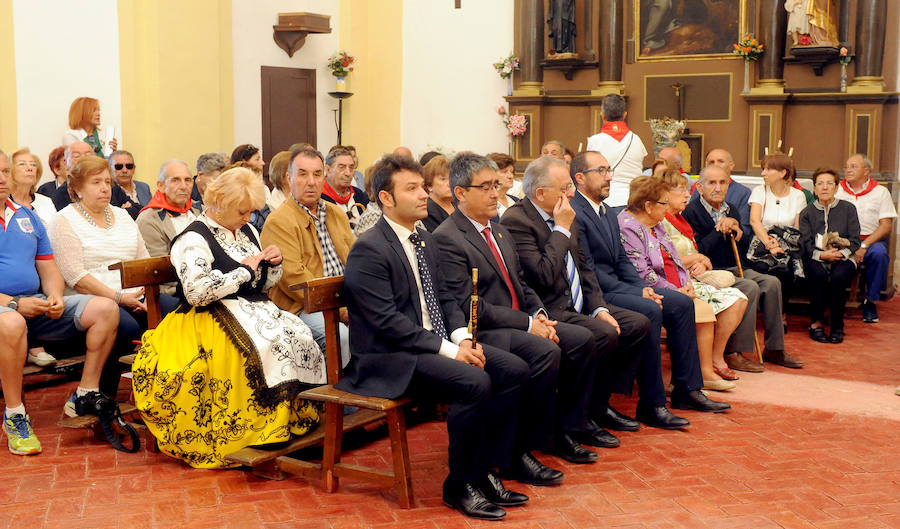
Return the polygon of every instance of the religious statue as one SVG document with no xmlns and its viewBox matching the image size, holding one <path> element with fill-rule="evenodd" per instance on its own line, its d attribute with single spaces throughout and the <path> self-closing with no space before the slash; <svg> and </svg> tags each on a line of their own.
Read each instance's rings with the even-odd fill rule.
<svg viewBox="0 0 900 529">
<path fill-rule="evenodd" d="M 784 8 L 788 13 L 787 33 L 793 38 L 793 46 L 836 46 L 840 45 L 838 33 L 838 20 L 840 8 L 840 0 L 785 0 Z"/>
<path fill-rule="evenodd" d="M 575 37 L 576 33 L 575 0 L 550 0 L 549 5 L 547 22 L 549 27 L 548 35 L 553 41 L 553 51 L 557 54 L 576 53 Z"/>
</svg>

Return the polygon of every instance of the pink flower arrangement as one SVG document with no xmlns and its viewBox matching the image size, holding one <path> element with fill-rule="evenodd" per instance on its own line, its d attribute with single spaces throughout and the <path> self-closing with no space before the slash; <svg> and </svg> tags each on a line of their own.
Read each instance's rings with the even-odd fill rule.
<svg viewBox="0 0 900 529">
<path fill-rule="evenodd" d="M 798 44 L 804 46 L 808 46 L 812 44 L 812 40 L 810 35 L 808 34 L 803 34 L 799 36 L 798 40 Z"/>
<path fill-rule="evenodd" d="M 527 131 L 527 120 L 526 116 L 518 113 L 514 114 L 510 114 L 502 104 L 498 109 L 498 113 L 502 118 L 504 124 L 507 129 L 509 137 L 515 137 L 524 135 Z"/>
<path fill-rule="evenodd" d="M 514 71 L 519 69 L 519 59 L 513 53 L 508 56 L 493 64 L 494 68 L 503 79 L 509 79 L 512 75 Z"/>
<path fill-rule="evenodd" d="M 839 61 L 843 66 L 847 66 L 851 62 L 852 58 L 849 53 L 849 50 L 845 47 L 841 47 L 839 52 L 840 58 L 839 56 Z"/>
</svg>

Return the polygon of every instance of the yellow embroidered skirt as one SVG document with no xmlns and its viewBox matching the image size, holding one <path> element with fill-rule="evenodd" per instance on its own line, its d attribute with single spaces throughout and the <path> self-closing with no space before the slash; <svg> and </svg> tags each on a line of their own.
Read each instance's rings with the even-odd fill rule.
<svg viewBox="0 0 900 529">
<path fill-rule="evenodd" d="M 275 388 L 260 387 L 260 377 L 252 355 L 238 349 L 235 344 L 242 342 L 229 335 L 221 323 L 224 307 L 212 310 L 170 313 L 155 330 L 147 331 L 143 336 L 143 343 L 133 366 L 133 384 L 135 401 L 147 426 L 157 439 L 160 450 L 197 468 L 224 468 L 236 465 L 225 460 L 224 456 L 246 447 L 287 441 L 291 437 L 306 434 L 317 426 L 321 418 L 318 404 L 295 397 L 303 389 L 300 385 L 282 384 Z"/>
</svg>

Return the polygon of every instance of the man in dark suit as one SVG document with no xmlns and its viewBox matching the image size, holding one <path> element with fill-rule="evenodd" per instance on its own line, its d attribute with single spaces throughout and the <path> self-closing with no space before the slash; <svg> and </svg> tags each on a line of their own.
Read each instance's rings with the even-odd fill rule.
<svg viewBox="0 0 900 529">
<path fill-rule="evenodd" d="M 349 314 L 351 358 L 343 379 L 336 385 L 343 390 L 369 396 L 396 398 L 402 395 L 421 396 L 451 403 L 447 425 L 449 440 L 449 475 L 443 485 L 443 501 L 469 517 L 498 520 L 506 515 L 501 506 L 522 505 L 529 498 L 506 489 L 492 470 L 508 468 L 523 385 L 528 379 L 528 367 L 524 361 L 507 352 L 488 346 L 474 345 L 456 299 L 448 293 L 438 270 L 439 252 L 430 234 L 415 228 L 415 222 L 425 216 L 427 197 L 419 165 L 413 160 L 391 155 L 380 160 L 373 174 L 373 190 L 385 216 L 356 242 L 348 257 L 344 275 L 346 301 Z"/>
<path fill-rule="evenodd" d="M 591 331 L 596 342 L 599 365 L 596 376 L 591 415 L 598 420 L 608 422 L 611 416 L 620 420 L 613 422 L 622 429 L 636 430 L 637 424 L 611 409 L 608 402 L 611 392 L 630 394 L 643 346 L 650 333 L 650 322 L 646 316 L 607 303 L 595 276 L 580 248 L 574 211 L 568 202 L 574 189 L 565 163 L 550 157 L 544 157 L 529 163 L 522 180 L 526 198 L 512 206 L 504 214 L 501 221 L 514 238 L 526 281 L 540 296 L 551 317 L 560 321 L 584 327 Z"/>
<path fill-rule="evenodd" d="M 577 154 L 569 171 L 578 189 L 570 202 L 576 214 L 581 246 L 608 302 L 641 313 L 650 319 L 651 329 L 637 372 L 640 399 L 637 409 L 637 419 L 647 425 L 667 429 L 683 428 L 690 424 L 687 420 L 672 414 L 666 407 L 666 398 L 660 363 L 660 336 L 663 325 L 667 330 L 669 351 L 672 359 L 673 405 L 709 411 L 722 407 L 719 402 L 714 405 L 699 391 L 703 384 L 699 361 L 693 300 L 678 291 L 649 288 L 638 274 L 625 254 L 620 238 L 619 226 L 614 214 L 602 201 L 609 195 L 611 175 L 609 163 L 600 152 L 589 151 Z M 618 418 L 610 412 L 605 424 L 614 430 Z"/>
<path fill-rule="evenodd" d="M 118 184 L 113 183 L 111 191 L 110 204 L 114 206 L 120 207 L 128 211 L 132 218 L 136 218 L 143 206 L 133 203 L 123 189 Z M 85 142 L 75 142 L 68 146 L 65 151 L 66 168 L 69 172 L 80 157 L 93 155 L 93 148 Z M 56 189 L 52 199 L 57 210 L 61 210 L 73 202 L 68 191 L 68 181 Z"/>
<path fill-rule="evenodd" d="M 733 234 L 741 257 L 746 255 L 750 234 L 742 229 L 746 219 L 742 218 L 739 208 L 727 201 L 728 191 L 732 184 L 727 170 L 717 165 L 708 165 L 701 172 L 697 187 L 699 195 L 690 201 L 682 214 L 694 231 L 699 251 L 708 257 L 715 268 L 729 270 L 738 275 L 738 269 L 730 239 Z M 765 349 L 763 356 L 765 361 L 792 368 L 800 368 L 805 364 L 785 351 L 781 286 L 779 279 L 774 276 L 757 272 L 744 265 L 743 270 L 745 279 L 738 278 L 734 285 L 748 297 L 748 305 L 742 320 L 726 346 L 725 361 L 731 369 L 752 372 L 763 372 L 763 366 L 746 358 L 742 353 L 754 351 L 757 307 L 761 308 L 765 332 Z"/>
<path fill-rule="evenodd" d="M 591 333 L 583 328 L 550 320 L 540 299 L 522 280 L 514 243 L 506 229 L 491 220 L 497 215 L 499 176 L 495 163 L 486 157 L 470 153 L 461 153 L 450 163 L 450 183 L 458 209 L 433 232 L 443 257 L 441 268 L 449 291 L 454 293 L 464 312 L 469 311 L 472 288 L 471 269 L 478 268 L 478 295 L 477 317 L 478 341 L 507 350 L 529 363 L 532 378 L 526 388 L 523 408 L 529 411 L 528 419 L 520 419 L 518 440 L 522 463 L 518 465 L 516 479 L 532 482 L 527 469 L 532 467 L 530 449 L 553 450 L 561 457 L 573 463 L 594 463 L 598 455 L 582 446 L 571 436 L 578 434 L 593 439 L 587 428 L 593 373 L 596 369 L 595 345 Z M 558 387 L 559 393 L 558 404 L 555 395 Z"/>
</svg>

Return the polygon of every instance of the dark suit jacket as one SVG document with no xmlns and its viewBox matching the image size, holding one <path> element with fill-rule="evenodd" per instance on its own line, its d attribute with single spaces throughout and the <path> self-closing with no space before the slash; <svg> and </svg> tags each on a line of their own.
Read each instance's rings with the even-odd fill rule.
<svg viewBox="0 0 900 529">
<path fill-rule="evenodd" d="M 609 207 L 602 218 L 579 192 L 569 201 L 576 213 L 576 221 L 579 227 L 579 242 L 589 264 L 594 270 L 600 287 L 606 295 L 611 293 L 641 296 L 646 284 L 625 254 L 624 248 L 621 242 L 619 225 L 616 216 Z"/>
<path fill-rule="evenodd" d="M 135 220 L 143 206 L 138 203 L 134 203 L 121 187 L 117 184 L 113 183 L 111 191 L 110 204 L 121 208 L 123 204 L 130 203 L 130 207 L 124 208 L 130 215 Z M 68 181 L 58 188 L 52 198 L 58 212 L 73 202 L 68 192 Z"/>
<path fill-rule="evenodd" d="M 730 238 L 715 230 L 715 224 L 711 216 L 702 205 L 699 200 L 691 200 L 682 214 L 694 231 L 695 239 L 699 252 L 707 256 L 715 269 L 725 269 L 737 266 Z M 745 255 L 753 232 L 744 232 L 741 239 L 737 244 L 742 263 L 745 263 Z M 737 208 L 729 203 L 729 211 L 728 216 L 740 222 L 741 218 Z"/>
<path fill-rule="evenodd" d="M 550 229 L 530 200 L 524 199 L 509 207 L 500 221 L 508 229 L 516 243 L 519 259 L 523 269 L 526 282 L 539 295 L 547 309 L 551 311 L 568 311 L 571 304 L 571 296 L 565 269 L 565 259 L 567 251 L 571 252 L 580 277 L 584 302 L 582 312 L 589 315 L 599 307 L 606 307 L 602 292 L 593 269 L 589 266 L 578 241 L 578 223 L 573 223 L 571 230 L 571 238 Z"/>
<path fill-rule="evenodd" d="M 350 347 L 352 354 L 343 379 L 337 385 L 340 389 L 363 395 L 396 399 L 406 391 L 416 366 L 416 354 L 437 354 L 442 341 L 438 335 L 423 328 L 419 293 L 410 264 L 396 234 L 382 217 L 376 224 L 357 239 L 348 256 L 344 276 L 344 290 L 350 321 Z M 442 310 L 447 332 L 466 326 L 467 322 L 456 300 L 447 290 L 438 271 L 439 252 L 432 235 L 422 230 L 417 230 L 425 245 L 425 254 Z"/>
<path fill-rule="evenodd" d="M 484 238 L 466 216 L 457 210 L 450 216 L 450 220 L 441 224 L 433 234 L 442 254 L 441 272 L 448 290 L 455 295 L 465 315 L 469 317 L 470 299 L 472 291 L 471 268 L 479 268 L 478 293 L 478 322 L 481 329 L 506 328 L 528 330 L 529 316 L 544 307 L 540 299 L 524 281 L 516 253 L 515 242 L 506 229 L 497 223 L 491 222 L 491 227 L 498 249 L 505 263 L 519 303 L 520 310 L 514 310 L 511 305 L 512 299 L 500 269 Z"/>
<path fill-rule="evenodd" d="M 428 216 L 424 219 L 422 221 L 424 225 L 429 232 L 433 233 L 441 223 L 449 217 L 449 214 L 438 204 L 430 198 L 427 200 L 427 208 Z"/>
</svg>

